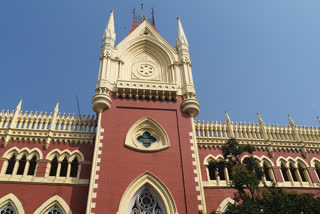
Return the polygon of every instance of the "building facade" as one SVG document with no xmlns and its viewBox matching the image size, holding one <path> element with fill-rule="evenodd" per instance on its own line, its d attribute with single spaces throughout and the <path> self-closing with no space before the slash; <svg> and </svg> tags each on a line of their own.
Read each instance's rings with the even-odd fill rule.
<svg viewBox="0 0 320 214">
<path fill-rule="evenodd" d="M 222 159 L 221 146 L 231 137 L 236 138 L 240 143 L 253 145 L 257 149 L 254 155 L 266 173 L 262 180 L 270 185 L 275 181 L 277 186 L 294 190 L 298 192 L 319 192 L 320 166 L 320 127 L 298 127 L 289 116 L 289 126 L 265 125 L 258 113 L 258 123 L 233 123 L 226 112 L 226 122 L 196 122 L 193 118 L 199 114 L 200 108 L 194 88 L 188 42 L 179 18 L 176 47 L 171 46 L 157 31 L 153 19 L 134 19 L 131 30 L 124 40 L 115 45 L 116 37 L 112 10 L 103 37 L 99 73 L 92 105 L 96 116 L 79 117 L 74 114 L 63 114 L 59 112 L 59 102 L 51 114 L 22 111 L 22 99 L 15 110 L 0 112 L 0 203 L 0 213 L 37 214 L 101 214 L 105 213 L 124 214 L 184 214 L 209 213 L 216 210 L 222 213 L 232 201 L 234 190 L 230 188 L 230 171 L 226 168 L 208 169 L 209 161 Z"/>
</svg>

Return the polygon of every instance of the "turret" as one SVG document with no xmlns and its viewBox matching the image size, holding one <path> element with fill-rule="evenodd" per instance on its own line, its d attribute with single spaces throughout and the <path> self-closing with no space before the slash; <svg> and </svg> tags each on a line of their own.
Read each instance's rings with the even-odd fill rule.
<svg viewBox="0 0 320 214">
<path fill-rule="evenodd" d="M 182 76 L 182 92 L 184 100 L 182 104 L 181 104 L 183 112 L 190 114 L 190 116 L 194 117 L 198 115 L 200 110 L 200 107 L 198 102 L 196 99 L 192 73 L 191 64 L 189 53 L 189 45 L 180 20 L 180 17 L 177 18 L 178 22 L 177 36 L 176 43 L 176 47 L 181 65 L 180 68 Z"/>
<path fill-rule="evenodd" d="M 102 44 L 102 49 L 101 53 L 100 62 L 99 74 L 97 83 L 96 88 L 96 93 L 92 100 L 92 107 L 94 111 L 98 113 L 101 112 L 106 109 L 110 108 L 111 104 L 111 98 L 109 94 L 111 89 L 109 88 L 110 84 L 108 84 L 108 78 L 107 68 L 110 66 L 114 48 L 116 37 L 114 22 L 114 14 L 113 16 L 114 11 L 112 9 L 111 11 L 109 20 L 103 35 Z M 109 74 L 110 76 L 110 72 L 109 70 Z"/>
</svg>

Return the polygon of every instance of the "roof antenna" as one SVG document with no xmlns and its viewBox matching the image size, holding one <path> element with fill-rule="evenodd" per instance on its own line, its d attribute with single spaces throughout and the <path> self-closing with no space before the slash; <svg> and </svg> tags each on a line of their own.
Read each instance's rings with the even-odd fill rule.
<svg viewBox="0 0 320 214">
<path fill-rule="evenodd" d="M 153 25 L 155 25 L 154 12 L 154 8 L 152 8 L 152 21 Z"/>
<path fill-rule="evenodd" d="M 81 115 L 79 103 L 78 96 L 76 96 L 77 105 L 79 114 L 80 119 L 81 117 Z"/>
<path fill-rule="evenodd" d="M 135 23 L 135 7 L 133 10 L 133 23 Z"/>
<path fill-rule="evenodd" d="M 141 14 L 142 17 L 142 21 L 144 17 L 143 12 L 144 1 L 142 0 L 141 5 L 141 10 L 142 16 Z"/>
</svg>

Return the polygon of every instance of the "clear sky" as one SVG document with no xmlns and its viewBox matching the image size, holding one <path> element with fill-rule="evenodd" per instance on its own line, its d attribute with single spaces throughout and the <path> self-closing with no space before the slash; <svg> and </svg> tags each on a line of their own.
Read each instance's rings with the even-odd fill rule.
<svg viewBox="0 0 320 214">
<path fill-rule="evenodd" d="M 265 123 L 288 124 L 288 112 L 297 125 L 320 126 L 316 116 L 320 114 L 320 0 L 163 0 L 145 0 L 145 14 L 151 14 L 151 8 L 155 7 L 155 20 L 158 31 L 170 44 L 175 45 L 177 26 L 176 16 L 180 16 L 189 43 L 197 96 L 201 106 L 198 120 L 225 120 L 224 110 L 228 111 L 232 121 L 257 122 L 256 112 L 260 112 Z M 139 14 L 140 1 L 136 0 L 15 0 L 7 1 L 1 0 L 0 5 L 0 92 L 0 109 L 14 109 L 20 98 L 24 98 L 22 110 L 52 112 L 56 102 L 60 100 L 60 112 L 77 113 L 76 96 L 79 97 L 81 114 L 93 114 L 91 107 L 91 99 L 93 95 L 98 74 L 100 48 L 103 32 L 108 20 L 110 10 L 114 8 L 117 39 L 117 44 L 128 34 L 132 20 L 132 9 L 136 7 Z"/>
</svg>

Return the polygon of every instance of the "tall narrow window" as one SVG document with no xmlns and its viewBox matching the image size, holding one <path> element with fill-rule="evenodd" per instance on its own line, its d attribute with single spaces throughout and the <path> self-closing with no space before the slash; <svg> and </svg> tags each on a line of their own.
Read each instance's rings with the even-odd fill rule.
<svg viewBox="0 0 320 214">
<path fill-rule="evenodd" d="M 299 162 L 298 166 L 298 170 L 302 181 L 305 182 L 307 181 L 305 174 L 306 173 L 306 169 L 302 166 L 301 165 Z"/>
<path fill-rule="evenodd" d="M 55 205 L 51 207 L 43 214 L 64 214 L 60 207 L 56 205 Z"/>
<path fill-rule="evenodd" d="M 228 174 L 230 182 L 233 178 L 232 173 L 232 171 L 231 167 L 227 167 Z"/>
<path fill-rule="evenodd" d="M 68 168 L 68 161 L 66 156 L 61 163 L 60 177 L 66 177 Z"/>
<path fill-rule="evenodd" d="M 210 165 L 207 166 L 209 173 L 209 179 L 212 180 L 216 180 L 216 175 L 215 174 L 216 168 L 214 166 Z"/>
<path fill-rule="evenodd" d="M 24 155 L 19 161 L 19 165 L 17 173 L 17 175 L 23 175 L 25 169 L 26 161 L 26 156 Z"/>
<path fill-rule="evenodd" d="M 58 166 L 58 162 L 57 157 L 53 157 L 55 158 L 51 161 L 51 165 L 50 172 L 49 176 L 56 176 Z"/>
<path fill-rule="evenodd" d="M 4 206 L 0 208 L 0 214 L 17 214 L 17 213 L 14 208 L 11 204 L 12 203 L 9 203 Z"/>
<path fill-rule="evenodd" d="M 290 181 L 287 174 L 287 169 L 283 163 L 281 165 L 281 171 L 285 182 L 286 181 Z"/>
<path fill-rule="evenodd" d="M 37 159 L 36 156 L 32 156 L 34 157 L 30 160 L 29 166 L 28 175 L 35 175 L 35 171 L 37 163 Z"/>
<path fill-rule="evenodd" d="M 290 165 L 290 170 L 292 177 L 293 181 L 296 181 L 294 182 L 298 181 L 297 177 L 295 172 L 296 170 L 293 165 Z"/>
<path fill-rule="evenodd" d="M 78 174 L 79 162 L 77 158 L 74 158 L 74 159 L 71 164 L 70 178 L 71 177 L 77 177 Z"/>
<path fill-rule="evenodd" d="M 320 164 L 318 163 L 316 163 L 315 167 L 316 173 L 318 176 L 319 182 L 320 180 Z"/>
<path fill-rule="evenodd" d="M 225 180 L 224 167 L 223 165 L 218 165 L 218 171 L 220 179 L 221 180 Z"/>
<path fill-rule="evenodd" d="M 8 161 L 8 166 L 6 172 L 6 174 L 12 174 L 13 172 L 16 161 L 16 157 L 17 156 L 13 155 L 12 156 Z"/>
<path fill-rule="evenodd" d="M 264 161 L 263 165 L 263 169 L 266 181 L 271 181 L 271 174 L 270 176 L 271 172 L 270 174 L 271 167 L 269 167 Z"/>
</svg>

